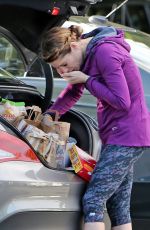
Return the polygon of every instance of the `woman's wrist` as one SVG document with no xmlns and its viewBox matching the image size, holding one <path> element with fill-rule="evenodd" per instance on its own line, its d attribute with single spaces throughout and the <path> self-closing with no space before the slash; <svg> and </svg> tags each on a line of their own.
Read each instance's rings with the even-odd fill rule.
<svg viewBox="0 0 150 230">
<path fill-rule="evenodd" d="M 87 77 L 86 76 L 84 84 L 86 85 L 88 81 L 90 78 L 90 76 L 86 75 Z"/>
<path fill-rule="evenodd" d="M 86 84 L 87 80 L 88 82 L 89 76 L 88 75 L 85 75 L 84 83 Z"/>
</svg>

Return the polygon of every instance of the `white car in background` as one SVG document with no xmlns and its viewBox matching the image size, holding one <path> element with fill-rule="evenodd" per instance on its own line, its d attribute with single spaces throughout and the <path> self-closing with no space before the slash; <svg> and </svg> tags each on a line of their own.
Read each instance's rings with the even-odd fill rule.
<svg viewBox="0 0 150 230">
<path fill-rule="evenodd" d="M 148 86 L 149 86 L 150 82 L 150 67 L 149 63 L 150 57 L 150 35 L 137 30 L 136 29 L 113 23 L 108 22 L 105 24 L 98 24 L 90 22 L 88 21 L 90 21 L 92 17 L 73 16 L 69 20 L 64 22 L 63 27 L 68 27 L 71 25 L 80 25 L 83 29 L 83 33 L 87 33 L 96 28 L 99 26 L 111 25 L 124 30 L 125 32 L 126 37 L 126 41 L 130 44 L 131 48 L 131 54 L 134 60 L 138 66 L 140 70 L 144 86 L 146 99 L 148 106 L 150 110 L 150 90 Z M 85 89 L 83 95 L 74 107 L 74 108 L 83 112 L 93 117 L 94 118 L 96 118 L 96 99 Z M 20 79 L 26 83 L 37 87 L 40 92 L 44 95 L 45 91 L 45 79 L 42 75 L 37 77 L 35 73 L 31 73 L 31 70 L 28 70 L 23 76 L 19 76 L 19 80 Z M 52 100 L 54 101 L 61 91 L 65 88 L 67 84 L 65 80 L 63 79 L 53 70 L 54 76 L 54 90 L 52 96 Z M 33 68 L 32 65 L 34 66 L 34 62 L 38 61 L 36 58 L 35 59 L 31 65 L 31 69 Z M 30 74 L 32 76 L 27 76 Z"/>
</svg>

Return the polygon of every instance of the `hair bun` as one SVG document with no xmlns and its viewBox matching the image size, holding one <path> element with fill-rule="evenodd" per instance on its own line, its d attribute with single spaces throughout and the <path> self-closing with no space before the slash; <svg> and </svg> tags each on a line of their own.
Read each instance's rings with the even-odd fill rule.
<svg viewBox="0 0 150 230">
<path fill-rule="evenodd" d="M 83 32 L 83 28 L 77 25 L 71 25 L 69 28 L 69 29 L 71 32 L 71 40 L 74 41 L 78 40 L 81 36 L 81 35 Z"/>
</svg>

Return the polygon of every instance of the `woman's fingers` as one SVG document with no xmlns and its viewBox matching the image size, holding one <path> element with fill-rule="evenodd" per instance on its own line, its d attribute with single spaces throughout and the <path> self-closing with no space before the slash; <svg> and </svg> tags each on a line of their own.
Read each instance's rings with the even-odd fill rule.
<svg viewBox="0 0 150 230">
<path fill-rule="evenodd" d="M 71 72 L 62 74 L 61 76 L 67 81 L 72 84 L 83 83 L 85 83 L 89 76 L 88 76 L 82 72 L 80 71 L 73 71 Z"/>
</svg>

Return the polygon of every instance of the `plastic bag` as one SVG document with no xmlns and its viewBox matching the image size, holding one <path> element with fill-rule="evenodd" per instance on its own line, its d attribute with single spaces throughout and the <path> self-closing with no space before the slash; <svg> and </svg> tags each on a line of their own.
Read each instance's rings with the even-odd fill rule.
<svg viewBox="0 0 150 230">
<path fill-rule="evenodd" d="M 25 103 L 23 102 L 16 102 L 1 98 L 0 105 L 0 114 L 6 119 L 11 122 L 13 121 L 18 117 L 24 115 L 24 117 L 27 113 L 26 114 Z"/>
</svg>

